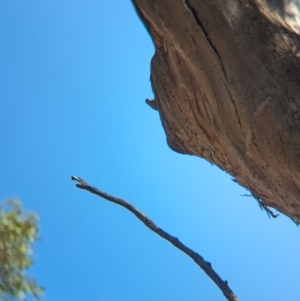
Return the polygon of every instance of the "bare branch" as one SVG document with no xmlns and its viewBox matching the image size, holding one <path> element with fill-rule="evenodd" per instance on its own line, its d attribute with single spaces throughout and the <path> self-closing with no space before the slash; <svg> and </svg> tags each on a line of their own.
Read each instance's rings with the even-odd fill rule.
<svg viewBox="0 0 300 301">
<path fill-rule="evenodd" d="M 210 262 L 205 261 L 203 257 L 189 248 L 179 241 L 179 239 L 169 234 L 157 226 L 154 222 L 128 202 L 110 195 L 96 188 L 91 186 L 82 179 L 73 175 L 70 179 L 77 181 L 76 187 L 86 190 L 103 198 L 109 201 L 117 204 L 125 208 L 135 215 L 138 219 L 142 221 L 148 228 L 160 236 L 168 241 L 195 261 L 196 263 L 209 277 L 219 288 L 223 293 L 227 300 L 232 301 L 239 301 L 235 295 L 228 285 L 228 282 L 221 279 L 219 275 L 214 271 Z"/>
</svg>

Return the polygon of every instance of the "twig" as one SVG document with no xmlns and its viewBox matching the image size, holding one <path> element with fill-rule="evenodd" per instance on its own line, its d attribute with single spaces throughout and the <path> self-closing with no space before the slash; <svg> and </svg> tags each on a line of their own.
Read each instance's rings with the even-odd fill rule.
<svg viewBox="0 0 300 301">
<path fill-rule="evenodd" d="M 274 214 L 272 210 L 268 208 L 264 201 L 258 197 L 252 192 L 251 193 L 250 197 L 251 196 L 257 201 L 260 208 L 262 210 L 266 212 L 269 218 L 271 217 L 276 218 L 280 215 L 278 214 Z M 243 195 L 245 196 L 249 196 L 250 195 Z"/>
<path fill-rule="evenodd" d="M 198 266 L 204 271 L 219 288 L 223 293 L 227 300 L 232 301 L 239 301 L 235 295 L 228 285 L 228 282 L 221 279 L 219 275 L 214 271 L 210 262 L 205 261 L 203 257 L 189 248 L 179 241 L 177 237 L 172 236 L 157 226 L 154 222 L 128 202 L 110 195 L 97 189 L 97 188 L 91 186 L 79 177 L 73 176 L 72 175 L 71 179 L 77 181 L 76 187 L 86 190 L 103 198 L 109 201 L 117 204 L 125 208 L 135 215 L 138 219 L 142 221 L 148 228 L 160 236 L 168 241 L 195 261 Z"/>
</svg>

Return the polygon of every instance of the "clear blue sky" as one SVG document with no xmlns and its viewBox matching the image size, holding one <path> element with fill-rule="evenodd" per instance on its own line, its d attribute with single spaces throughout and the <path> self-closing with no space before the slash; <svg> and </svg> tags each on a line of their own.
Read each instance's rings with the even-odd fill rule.
<svg viewBox="0 0 300 301">
<path fill-rule="evenodd" d="M 0 0 L 0 96 L 1 100 L 0 121 L 1 154 L 0 159 L 0 198 L 17 197 L 21 199 L 26 209 L 38 212 L 40 219 L 42 240 L 36 244 L 34 255 L 35 266 L 30 273 L 46 288 L 45 301 L 167 301 L 212 301 L 225 300 L 222 294 L 206 275 L 185 255 L 147 229 L 132 214 L 117 206 L 76 188 L 70 178 L 74 173 L 98 188 L 131 202 L 163 228 L 202 255 L 230 285 L 241 301 L 265 301 L 300 300 L 299 256 L 300 252 L 300 231 L 291 220 L 281 215 L 276 219 L 269 219 L 253 199 L 239 196 L 247 192 L 232 181 L 230 176 L 201 159 L 175 153 L 168 148 L 159 115 L 145 104 L 144 99 L 152 96 L 149 79 L 151 58 L 154 52 L 152 41 L 136 14 L 130 1 L 24 0 Z"/>
</svg>

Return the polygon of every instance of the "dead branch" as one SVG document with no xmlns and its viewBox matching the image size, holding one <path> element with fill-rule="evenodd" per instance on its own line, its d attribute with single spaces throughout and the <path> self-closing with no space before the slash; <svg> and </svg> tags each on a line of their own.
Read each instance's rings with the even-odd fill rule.
<svg viewBox="0 0 300 301">
<path fill-rule="evenodd" d="M 203 257 L 189 248 L 179 241 L 179 239 L 169 234 L 157 226 L 154 222 L 128 202 L 110 195 L 96 188 L 91 186 L 86 182 L 82 179 L 76 176 L 72 176 L 71 179 L 77 181 L 76 187 L 86 190 L 103 198 L 109 201 L 117 204 L 125 208 L 131 212 L 151 230 L 163 238 L 168 241 L 195 261 L 196 263 L 208 276 L 219 288 L 223 293 L 227 300 L 232 301 L 239 301 L 235 295 L 228 285 L 228 282 L 221 279 L 221 277 L 214 271 L 210 262 L 205 261 Z"/>
</svg>

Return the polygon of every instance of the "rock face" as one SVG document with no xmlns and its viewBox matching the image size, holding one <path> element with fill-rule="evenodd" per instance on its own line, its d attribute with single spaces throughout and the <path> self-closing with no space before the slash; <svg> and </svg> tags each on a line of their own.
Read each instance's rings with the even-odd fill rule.
<svg viewBox="0 0 300 301">
<path fill-rule="evenodd" d="M 300 39 L 296 32 L 290 28 L 284 20 L 262 0 L 133 0 L 138 13 L 151 35 L 156 48 L 156 52 L 151 63 L 151 80 L 156 103 L 169 145 L 174 151 L 201 157 L 218 166 L 233 176 L 238 183 L 250 190 L 265 208 L 272 207 L 285 214 L 296 222 L 300 222 Z"/>
</svg>

